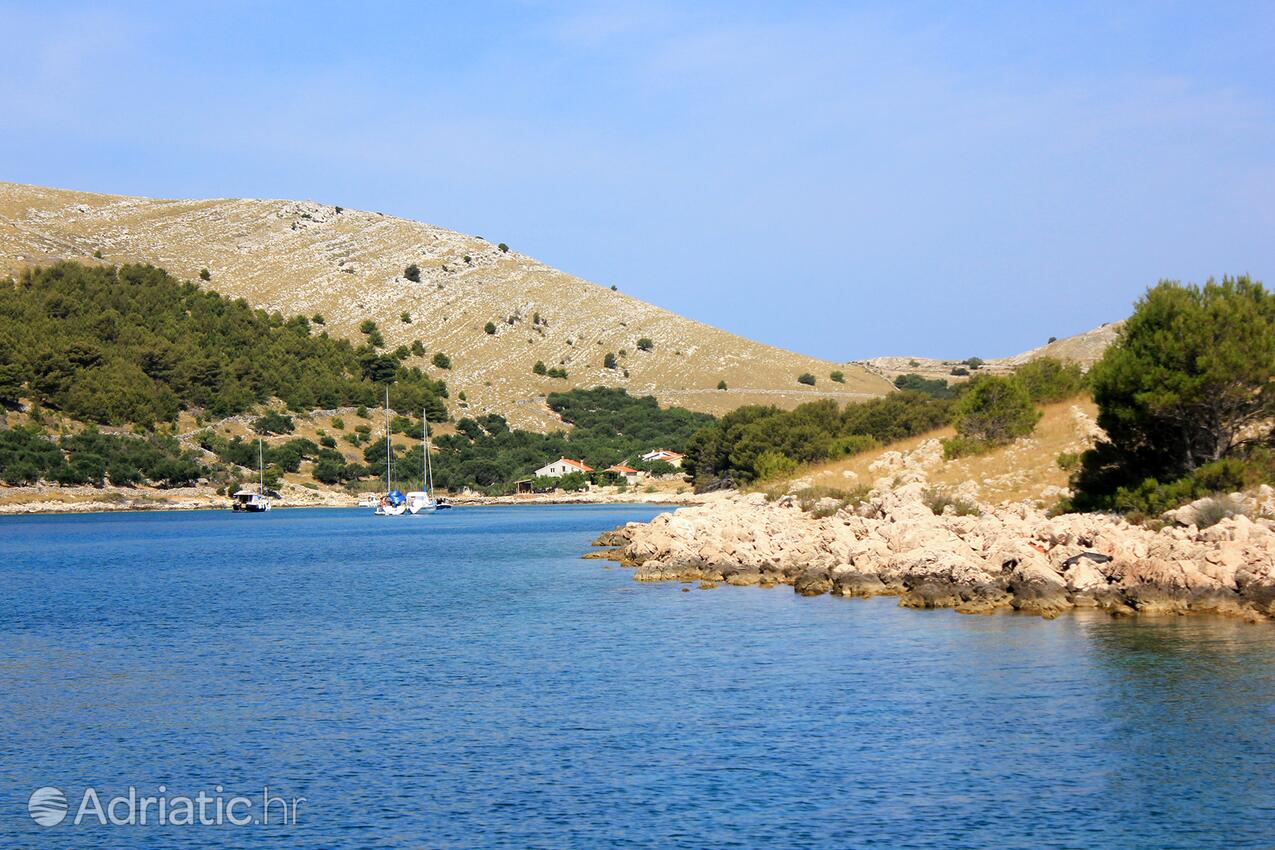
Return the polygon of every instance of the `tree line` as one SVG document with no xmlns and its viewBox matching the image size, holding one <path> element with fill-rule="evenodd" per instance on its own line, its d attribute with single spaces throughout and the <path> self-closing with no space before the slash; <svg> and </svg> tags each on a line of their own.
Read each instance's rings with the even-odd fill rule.
<svg viewBox="0 0 1275 850">
<path fill-rule="evenodd" d="M 447 385 L 403 364 L 407 356 L 380 353 L 371 344 L 359 346 L 314 330 L 310 319 L 253 309 L 242 299 L 231 299 L 178 280 L 155 266 L 89 267 L 71 261 L 27 271 L 0 291 L 0 403 L 12 405 L 24 397 L 81 421 L 114 426 L 134 424 L 148 428 L 174 420 L 184 408 L 220 418 L 245 412 L 274 397 L 298 411 L 380 403 L 384 385 L 393 382 L 398 405 L 407 409 L 429 408 L 434 417 L 446 418 Z"/>
</svg>

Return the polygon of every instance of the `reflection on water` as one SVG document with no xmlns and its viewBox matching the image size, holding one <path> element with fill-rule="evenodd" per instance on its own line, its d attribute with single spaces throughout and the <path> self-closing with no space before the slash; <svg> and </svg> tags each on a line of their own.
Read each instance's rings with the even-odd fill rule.
<svg viewBox="0 0 1275 850">
<path fill-rule="evenodd" d="M 207 513 L 0 519 L 7 558 L 0 567 L 0 844 L 6 847 L 409 846 L 556 847 L 1019 847 L 1230 848 L 1274 845 L 1275 632 L 1270 625 L 1198 618 L 1130 622 L 1085 612 L 1051 621 L 1016 615 L 984 617 L 899 609 L 892 601 L 799 597 L 785 589 L 731 588 L 681 593 L 678 584 L 634 584 L 628 571 L 577 558 L 598 530 L 653 514 L 648 508 L 459 509 L 436 517 L 389 520 L 354 511 L 280 511 L 255 518 Z M 37 827 L 26 814 L 26 795 L 43 785 L 107 790 L 224 787 L 251 790 L 265 784 L 308 799 L 295 829 Z"/>
</svg>

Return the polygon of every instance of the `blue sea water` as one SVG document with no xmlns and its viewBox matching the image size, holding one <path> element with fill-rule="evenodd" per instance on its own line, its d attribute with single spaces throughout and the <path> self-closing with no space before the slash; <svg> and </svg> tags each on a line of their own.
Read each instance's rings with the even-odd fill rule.
<svg viewBox="0 0 1275 850">
<path fill-rule="evenodd" d="M 1051 621 L 1016 615 L 984 617 L 899 609 L 891 599 L 800 598 L 788 590 L 635 583 L 625 569 L 577 557 L 599 531 L 656 513 L 651 508 L 611 507 L 466 508 L 423 518 L 375 518 L 367 511 L 290 510 L 255 516 L 208 512 L 0 518 L 0 847 L 506 847 L 1255 848 L 1275 845 L 1275 627 L 1202 618 L 1133 622 L 1079 614 Z M 262 786 L 286 801 L 303 796 L 292 824 L 212 825 L 126 824 L 72 823 L 89 787 L 103 805 L 134 786 L 136 796 L 246 796 L 259 817 Z M 42 828 L 28 814 L 28 796 L 45 785 L 62 789 L 69 803 L 66 821 Z"/>
</svg>

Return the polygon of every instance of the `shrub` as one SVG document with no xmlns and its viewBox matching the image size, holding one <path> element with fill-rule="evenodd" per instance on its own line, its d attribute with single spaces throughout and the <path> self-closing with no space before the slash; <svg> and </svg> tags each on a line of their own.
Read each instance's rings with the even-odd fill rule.
<svg viewBox="0 0 1275 850">
<path fill-rule="evenodd" d="M 797 467 L 797 462 L 777 451 L 768 450 L 761 453 L 756 459 L 753 465 L 758 479 L 763 481 L 791 474 Z"/>
<path fill-rule="evenodd" d="M 834 382 L 844 384 L 845 382 L 844 373 L 839 370 L 835 370 L 830 373 L 829 378 Z"/>
<path fill-rule="evenodd" d="M 1248 510 L 1243 499 L 1229 494 L 1210 499 L 1195 509 L 1195 523 L 1198 528 L 1203 529 L 1215 525 L 1223 519 L 1236 517 L 1241 515 L 1248 516 Z"/>
<path fill-rule="evenodd" d="M 1027 391 L 1020 382 L 1004 377 L 985 375 L 972 380 L 966 390 L 957 401 L 954 411 L 954 422 L 959 436 L 993 445 L 1000 445 L 1032 432 L 1041 415 L 1034 407 Z"/>
<path fill-rule="evenodd" d="M 929 488 L 922 494 L 922 502 L 936 515 L 944 515 L 949 507 L 955 516 L 979 516 L 983 513 L 976 503 L 951 493 L 941 488 Z"/>
<path fill-rule="evenodd" d="M 557 486 L 561 489 L 567 492 L 574 492 L 582 490 L 586 488 L 589 482 L 585 473 L 578 471 L 573 471 L 557 479 Z"/>
<path fill-rule="evenodd" d="M 797 382 L 805 385 L 814 386 L 816 383 L 816 379 L 814 375 L 810 373 L 803 373 L 797 378 Z"/>
<path fill-rule="evenodd" d="M 719 390 L 724 391 L 728 389 L 728 384 L 724 379 L 719 381 L 716 388 Z"/>
<path fill-rule="evenodd" d="M 1188 475 L 1172 481 L 1162 482 L 1149 478 L 1133 486 L 1120 487 L 1104 506 L 1126 514 L 1157 516 L 1164 512 L 1209 495 L 1222 494 L 1253 488 L 1260 484 L 1275 481 L 1275 451 L 1267 448 L 1259 448 L 1251 451 L 1244 457 L 1225 458 L 1200 467 Z"/>
<path fill-rule="evenodd" d="M 532 368 L 532 372 L 537 375 L 546 375 L 547 371 L 547 367 L 543 361 L 536 361 Z"/>
<path fill-rule="evenodd" d="M 991 443 L 985 440 L 956 435 L 950 438 L 945 438 L 941 440 L 945 460 L 951 460 L 966 456 L 972 456 L 986 453 L 995 446 Z"/>
<path fill-rule="evenodd" d="M 420 339 L 414 340 L 410 347 L 410 351 L 413 356 L 422 357 L 426 354 L 426 350 Z"/>
<path fill-rule="evenodd" d="M 311 317 L 311 321 L 316 324 L 321 325 L 325 325 L 325 319 L 322 314 L 316 313 Z"/>
<path fill-rule="evenodd" d="M 489 320 L 484 327 L 484 332 L 489 335 L 494 335 L 497 329 L 495 324 Z"/>
<path fill-rule="evenodd" d="M 1051 344 L 1057 341 L 1057 337 L 1055 336 L 1050 336 L 1047 341 L 1047 344 Z"/>
<path fill-rule="evenodd" d="M 446 370 L 451 368 L 451 362 L 449 357 L 441 351 L 434 354 L 431 361 L 435 367 Z"/>
<path fill-rule="evenodd" d="M 955 397 L 955 392 L 946 379 L 925 379 L 921 375 L 913 373 L 897 376 L 894 382 L 896 389 L 921 392 L 936 398 L 949 399 Z"/>
<path fill-rule="evenodd" d="M 370 335 L 378 331 L 377 323 L 373 320 L 369 318 L 362 321 L 360 325 L 360 332 L 366 335 Z"/>
<path fill-rule="evenodd" d="M 509 249 L 506 243 L 500 242 L 497 247 L 503 253 L 507 253 Z"/>
<path fill-rule="evenodd" d="M 980 369 L 985 363 L 985 361 L 978 357 L 970 357 L 963 361 L 964 365 L 968 367 L 972 370 Z"/>
<path fill-rule="evenodd" d="M 295 427 L 292 417 L 272 411 L 256 419 L 252 424 L 253 430 L 259 434 L 283 434 L 294 433 Z"/>
<path fill-rule="evenodd" d="M 637 340 L 637 348 L 642 351 L 649 352 L 653 350 L 654 344 L 652 339 L 644 337 Z"/>
<path fill-rule="evenodd" d="M 405 311 L 400 314 L 400 321 L 405 324 L 411 324 L 412 318 L 410 312 Z"/>
<path fill-rule="evenodd" d="M 1079 365 L 1072 363 L 1064 363 L 1056 358 L 1042 357 L 1030 361 L 1017 368 L 1013 375 L 1026 388 L 1032 401 L 1039 403 L 1049 403 L 1061 401 L 1073 397 L 1085 389 L 1085 377 Z"/>
<path fill-rule="evenodd" d="M 566 379 L 568 375 L 567 371 L 561 367 L 555 367 L 547 370 L 547 376 L 552 378 L 561 379 Z"/>
<path fill-rule="evenodd" d="M 210 281 L 212 276 L 208 268 L 202 268 L 199 273 L 199 277 L 204 281 Z"/>
<path fill-rule="evenodd" d="M 960 366 L 951 368 L 950 375 L 960 377 L 967 376 L 971 373 L 967 368 Z"/>
<path fill-rule="evenodd" d="M 421 278 L 421 272 L 419 266 L 413 263 L 405 267 L 403 275 L 407 280 L 414 282 L 420 282 Z"/>
<path fill-rule="evenodd" d="M 854 455 L 880 447 L 881 443 L 873 436 L 865 434 L 852 434 L 834 438 L 830 446 L 830 457 L 841 457 Z"/>
<path fill-rule="evenodd" d="M 1059 468 L 1065 471 L 1072 472 L 1080 467 L 1081 459 L 1081 454 L 1076 452 L 1061 452 L 1056 459 L 1056 463 Z"/>
<path fill-rule="evenodd" d="M 618 362 L 615 353 L 607 353 L 604 358 L 603 366 L 607 369 L 614 369 L 618 367 Z"/>
</svg>

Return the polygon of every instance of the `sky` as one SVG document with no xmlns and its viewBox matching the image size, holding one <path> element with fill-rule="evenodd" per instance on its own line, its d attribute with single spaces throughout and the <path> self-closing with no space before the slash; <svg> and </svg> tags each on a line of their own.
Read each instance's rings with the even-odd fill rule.
<svg viewBox="0 0 1275 850">
<path fill-rule="evenodd" d="M 0 180 L 155 197 L 263 197 L 307 199 L 402 216 L 501 241 L 550 265 L 747 337 L 837 361 L 887 354 L 957 357 L 1006 355 L 1125 316 L 1140 293 L 1160 279 L 1191 281 L 1244 272 L 1275 286 L 1275 6 L 1255 3 L 568 3 L 0 2 L 5 49 L 0 84 Z"/>
</svg>

